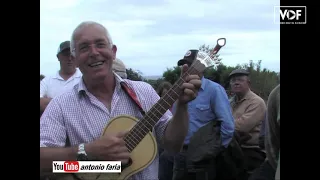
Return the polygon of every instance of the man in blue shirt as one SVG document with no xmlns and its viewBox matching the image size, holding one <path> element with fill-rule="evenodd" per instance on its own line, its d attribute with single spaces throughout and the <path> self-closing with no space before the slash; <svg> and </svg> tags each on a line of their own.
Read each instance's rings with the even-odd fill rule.
<svg viewBox="0 0 320 180">
<path fill-rule="evenodd" d="M 186 166 L 186 151 L 187 151 L 189 142 L 194 133 L 198 131 L 198 129 L 210 122 L 210 121 L 217 120 L 221 121 L 221 134 L 222 146 L 227 147 L 231 141 L 233 136 L 235 127 L 234 124 L 234 120 L 228 98 L 225 89 L 220 85 L 214 82 L 203 77 L 203 73 L 199 76 L 201 77 L 202 85 L 198 92 L 197 98 L 192 101 L 188 103 L 189 121 L 189 130 L 187 135 L 185 139 L 183 148 L 179 154 L 175 155 L 174 160 L 173 180 L 179 180 L 185 178 Z M 196 58 L 198 50 L 191 50 L 186 53 L 183 59 L 178 61 L 178 67 L 186 64 L 190 67 L 193 62 Z M 173 113 L 175 110 L 175 105 L 173 108 Z M 215 174 L 214 170 L 212 170 L 211 174 L 214 173 Z"/>
</svg>

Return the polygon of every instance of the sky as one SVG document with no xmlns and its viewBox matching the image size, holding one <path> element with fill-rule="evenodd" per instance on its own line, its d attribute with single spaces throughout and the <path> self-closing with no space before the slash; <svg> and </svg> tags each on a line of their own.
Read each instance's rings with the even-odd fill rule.
<svg viewBox="0 0 320 180">
<path fill-rule="evenodd" d="M 274 22 L 274 6 L 280 6 L 280 0 L 172 0 L 92 0 L 88 1 L 80 0 L 40 0 L 40 74 L 49 75 L 55 74 L 59 69 L 60 65 L 56 57 L 57 50 L 60 43 L 66 40 L 70 40 L 71 35 L 75 27 L 83 21 L 94 21 L 102 24 L 108 29 L 114 44 L 118 47 L 117 57 L 123 61 L 127 67 L 141 72 L 145 76 L 156 76 L 161 75 L 168 68 L 176 66 L 178 60 L 182 58 L 189 49 L 197 49 L 204 44 L 214 47 L 218 38 L 226 38 L 226 44 L 219 52 L 222 63 L 232 66 L 239 64 L 248 63 L 250 59 L 254 62 L 262 61 L 262 67 L 275 71 L 280 71 L 280 25 Z"/>
</svg>

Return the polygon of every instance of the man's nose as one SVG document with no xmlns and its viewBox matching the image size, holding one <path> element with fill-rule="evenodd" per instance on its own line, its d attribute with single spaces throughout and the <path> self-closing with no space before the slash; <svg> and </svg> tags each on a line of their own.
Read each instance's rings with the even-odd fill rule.
<svg viewBox="0 0 320 180">
<path fill-rule="evenodd" d="M 95 56 L 99 54 L 99 53 L 95 45 L 91 45 L 89 49 L 90 51 L 90 55 Z"/>
<path fill-rule="evenodd" d="M 239 82 L 237 80 L 235 83 L 234 81 L 234 86 L 238 86 L 239 84 Z"/>
</svg>

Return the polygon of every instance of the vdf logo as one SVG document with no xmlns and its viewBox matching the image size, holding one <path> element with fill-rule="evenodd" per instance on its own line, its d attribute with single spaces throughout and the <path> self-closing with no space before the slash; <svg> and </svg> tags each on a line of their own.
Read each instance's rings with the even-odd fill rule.
<svg viewBox="0 0 320 180">
<path fill-rule="evenodd" d="M 275 6 L 274 9 L 274 22 L 277 24 L 306 24 L 307 20 L 306 19 L 306 6 Z M 279 14 L 280 16 L 280 23 L 279 20 Z"/>
</svg>

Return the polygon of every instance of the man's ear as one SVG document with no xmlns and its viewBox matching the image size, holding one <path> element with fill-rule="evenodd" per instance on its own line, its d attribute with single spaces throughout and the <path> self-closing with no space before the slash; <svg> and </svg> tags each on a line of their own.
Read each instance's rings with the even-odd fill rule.
<svg viewBox="0 0 320 180">
<path fill-rule="evenodd" d="M 113 57 L 114 61 L 115 60 L 117 51 L 117 47 L 118 46 L 114 45 L 112 47 Z"/>
<path fill-rule="evenodd" d="M 251 82 L 249 78 L 248 80 L 248 85 L 250 89 L 251 87 Z"/>
</svg>

